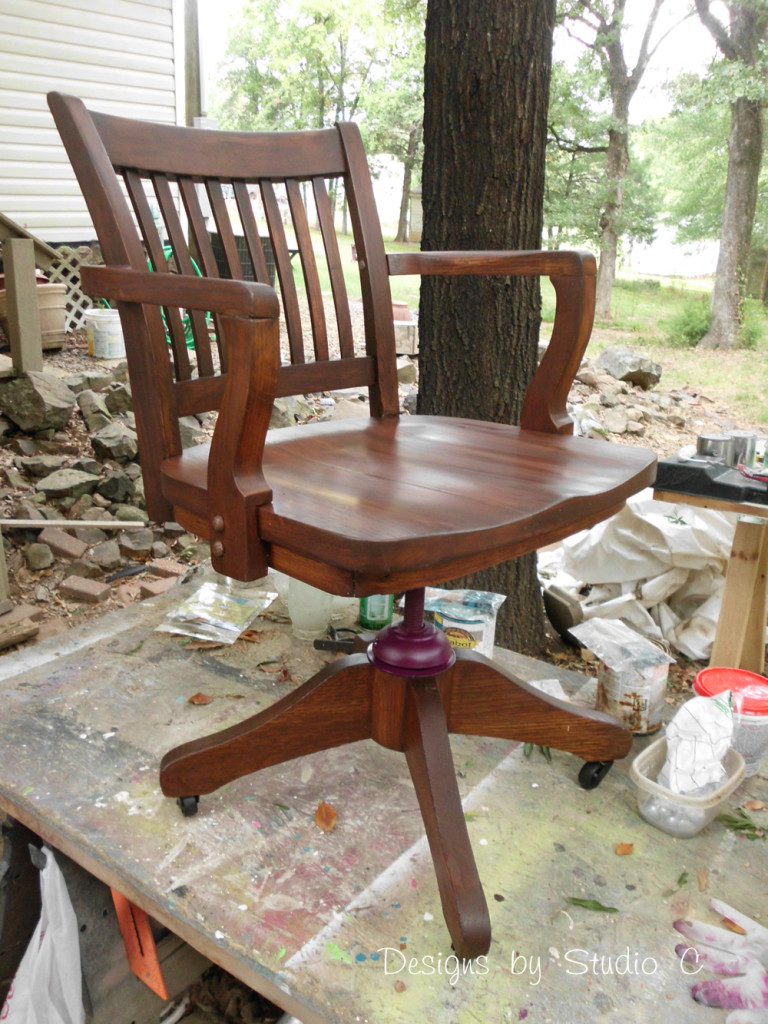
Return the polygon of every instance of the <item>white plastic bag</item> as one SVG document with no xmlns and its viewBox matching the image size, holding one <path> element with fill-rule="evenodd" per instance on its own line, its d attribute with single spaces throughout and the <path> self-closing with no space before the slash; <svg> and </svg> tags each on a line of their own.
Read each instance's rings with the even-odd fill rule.
<svg viewBox="0 0 768 1024">
<path fill-rule="evenodd" d="M 84 1024 L 85 1016 L 82 994 L 82 982 L 78 925 L 63 876 L 50 850 L 44 846 L 45 866 L 41 871 L 41 917 L 19 967 L 0 1014 L 2 1024 Z"/>
<path fill-rule="evenodd" d="M 657 781 L 674 793 L 700 795 L 719 786 L 728 774 L 721 762 L 731 745 L 733 729 L 733 710 L 730 691 L 725 691 L 714 697 L 695 696 L 680 707 L 666 729 L 667 755 Z"/>
</svg>

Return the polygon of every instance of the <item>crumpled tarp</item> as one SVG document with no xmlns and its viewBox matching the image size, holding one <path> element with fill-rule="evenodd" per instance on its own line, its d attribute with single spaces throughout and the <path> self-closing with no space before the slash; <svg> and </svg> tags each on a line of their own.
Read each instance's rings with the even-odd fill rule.
<svg viewBox="0 0 768 1024">
<path fill-rule="evenodd" d="M 651 639 L 667 641 L 672 647 L 694 660 L 707 660 L 711 653 L 724 585 L 724 577 L 733 539 L 736 516 L 691 506 L 654 501 L 650 488 L 629 499 L 624 509 L 610 519 L 567 539 L 558 549 L 539 553 L 539 574 L 544 586 L 555 584 L 579 598 L 585 618 L 620 618 Z"/>
</svg>

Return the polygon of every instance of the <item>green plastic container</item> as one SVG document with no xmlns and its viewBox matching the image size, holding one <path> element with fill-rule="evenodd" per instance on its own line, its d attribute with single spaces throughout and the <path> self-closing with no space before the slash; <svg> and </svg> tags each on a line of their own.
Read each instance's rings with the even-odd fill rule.
<svg viewBox="0 0 768 1024">
<path fill-rule="evenodd" d="M 360 599 L 359 622 L 364 629 L 373 630 L 380 630 L 391 623 L 393 616 L 394 594 L 374 595 Z"/>
</svg>

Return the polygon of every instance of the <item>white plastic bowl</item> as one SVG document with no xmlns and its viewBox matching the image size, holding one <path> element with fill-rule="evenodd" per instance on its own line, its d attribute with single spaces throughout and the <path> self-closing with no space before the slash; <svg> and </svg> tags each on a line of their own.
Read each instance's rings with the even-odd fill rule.
<svg viewBox="0 0 768 1024">
<path fill-rule="evenodd" d="M 637 789 L 638 810 L 642 818 L 655 827 L 676 838 L 689 838 L 698 834 L 719 814 L 728 798 L 738 787 L 744 779 L 745 765 L 743 757 L 735 750 L 729 749 L 722 762 L 727 774 L 723 783 L 710 793 L 697 796 L 674 793 L 655 781 L 666 759 L 666 737 L 660 737 L 636 756 L 630 768 L 630 776 Z"/>
</svg>

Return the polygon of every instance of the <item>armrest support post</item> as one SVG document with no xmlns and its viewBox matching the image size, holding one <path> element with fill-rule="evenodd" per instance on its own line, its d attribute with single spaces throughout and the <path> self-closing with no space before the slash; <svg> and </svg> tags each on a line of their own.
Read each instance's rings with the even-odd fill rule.
<svg viewBox="0 0 768 1024">
<path fill-rule="evenodd" d="M 212 564 L 217 571 L 236 579 L 253 580 L 265 575 L 268 567 L 267 553 L 258 531 L 258 507 L 271 502 L 272 494 L 262 473 L 262 457 L 276 390 L 280 364 L 279 325 L 276 319 L 252 319 L 224 317 L 222 323 L 227 341 L 228 363 L 224 393 L 210 449 L 207 477 Z"/>
</svg>

